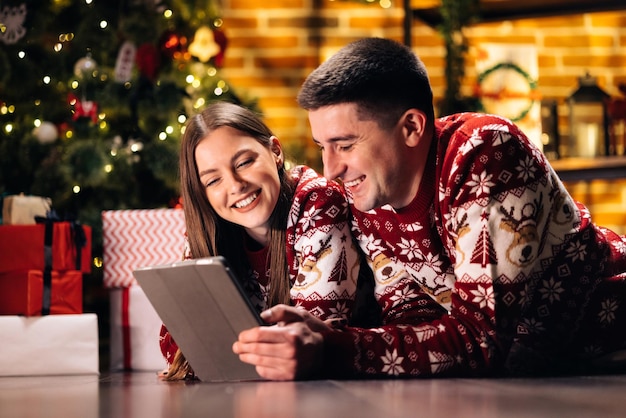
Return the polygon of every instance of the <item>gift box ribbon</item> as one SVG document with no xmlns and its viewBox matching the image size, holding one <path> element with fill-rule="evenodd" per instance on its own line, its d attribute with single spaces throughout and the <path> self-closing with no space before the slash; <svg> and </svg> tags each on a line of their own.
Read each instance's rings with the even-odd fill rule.
<svg viewBox="0 0 626 418">
<path fill-rule="evenodd" d="M 42 315 L 50 315 L 51 299 L 52 277 L 52 271 L 53 249 L 52 250 L 53 238 L 54 222 L 62 222 L 53 215 L 46 218 L 36 217 L 36 223 L 44 223 L 45 227 L 44 240 L 44 259 L 43 282 Z M 76 251 L 76 270 L 81 270 L 81 249 L 86 245 L 87 239 L 82 225 L 74 221 L 69 221 L 73 235 Z"/>
</svg>

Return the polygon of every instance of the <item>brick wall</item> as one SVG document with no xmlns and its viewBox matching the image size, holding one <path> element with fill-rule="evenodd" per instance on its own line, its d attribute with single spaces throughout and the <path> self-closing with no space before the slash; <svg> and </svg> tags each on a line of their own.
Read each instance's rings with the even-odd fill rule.
<svg viewBox="0 0 626 418">
<path fill-rule="evenodd" d="M 267 122 L 283 142 L 288 153 L 298 161 L 320 168 L 317 150 L 310 139 L 306 113 L 297 107 L 295 99 L 300 85 L 308 73 L 327 57 L 349 41 L 368 36 L 388 37 L 402 42 L 404 13 L 401 0 L 394 0 L 389 8 L 382 8 L 377 1 L 370 4 L 354 1 L 308 0 L 278 0 L 267 2 L 251 0 L 222 0 L 223 27 L 229 40 L 222 74 L 241 93 L 258 100 Z M 471 47 L 467 62 L 464 93 L 470 94 L 477 78 L 474 68 L 477 47 L 483 43 L 532 44 L 537 47 L 539 70 L 538 87 L 542 97 L 554 99 L 558 102 L 559 128 L 563 136 L 568 134 L 566 97 L 577 87 L 577 79 L 587 71 L 597 78 L 600 86 L 611 95 L 618 95 L 617 84 L 626 82 L 626 11 L 598 13 L 510 21 L 477 25 L 467 29 Z M 626 182 L 614 181 L 570 186 L 575 197 L 589 205 L 595 218 L 626 233 Z M 436 30 L 417 20 L 412 24 L 412 46 L 428 67 L 436 99 L 441 97 L 445 88 L 443 43 Z M 606 202 L 607 190 L 612 190 L 610 203 Z"/>
</svg>

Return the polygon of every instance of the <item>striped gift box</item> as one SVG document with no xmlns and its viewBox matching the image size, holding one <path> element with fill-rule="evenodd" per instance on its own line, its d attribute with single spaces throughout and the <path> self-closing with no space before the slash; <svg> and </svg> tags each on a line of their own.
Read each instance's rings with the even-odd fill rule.
<svg viewBox="0 0 626 418">
<path fill-rule="evenodd" d="M 139 267 L 172 262 L 183 259 L 184 249 L 184 234 L 185 230 L 184 213 L 182 209 L 141 209 L 137 210 L 115 210 L 102 212 L 103 232 L 103 280 L 105 287 L 111 288 L 128 287 L 136 284 L 132 271 Z"/>
</svg>

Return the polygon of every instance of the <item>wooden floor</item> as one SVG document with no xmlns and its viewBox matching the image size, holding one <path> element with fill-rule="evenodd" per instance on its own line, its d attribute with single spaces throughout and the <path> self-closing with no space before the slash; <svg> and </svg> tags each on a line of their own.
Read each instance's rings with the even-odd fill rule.
<svg viewBox="0 0 626 418">
<path fill-rule="evenodd" d="M 471 417 L 481 418 L 500 417 L 535 417 L 602 418 L 626 416 L 626 375 L 528 379 L 450 379 L 428 380 L 258 382 L 220 383 L 182 382 L 168 383 L 159 381 L 154 373 L 112 373 L 99 376 L 0 377 L 0 417 L 125 418 L 129 417 L 172 418 L 182 417 L 293 418 L 318 418 Z"/>
</svg>

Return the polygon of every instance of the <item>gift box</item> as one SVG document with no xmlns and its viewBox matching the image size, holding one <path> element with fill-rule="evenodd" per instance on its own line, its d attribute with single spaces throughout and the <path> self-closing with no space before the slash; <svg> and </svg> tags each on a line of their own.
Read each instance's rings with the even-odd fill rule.
<svg viewBox="0 0 626 418">
<path fill-rule="evenodd" d="M 75 315 L 53 315 L 34 317 L 29 317 L 6 315 L 0 315 L 0 332 L 2 339 L 0 346 L 0 376 L 55 375 L 84 374 L 99 374 L 99 354 L 97 314 L 77 314 Z"/>
<path fill-rule="evenodd" d="M 159 340 L 162 321 L 147 298 L 140 286 L 135 285 L 128 287 L 110 289 L 110 368 L 114 371 L 126 370 L 145 371 L 159 371 L 165 368 L 167 364 L 160 350 Z"/>
<path fill-rule="evenodd" d="M 46 217 L 51 208 L 51 199 L 46 197 L 32 196 L 27 196 L 23 195 L 13 195 L 5 196 L 2 200 L 2 223 L 8 225 L 12 224 L 14 225 L 23 224 L 23 225 L 36 223 L 35 217 Z"/>
<path fill-rule="evenodd" d="M 85 273 L 91 273 L 91 227 L 67 222 L 50 222 L 50 224 L 42 223 L 34 225 L 0 225 L 0 272 L 34 270 L 44 270 L 46 263 L 45 257 L 46 251 L 46 229 L 49 225 L 48 233 L 52 235 L 49 245 L 51 252 L 51 268 L 56 271 L 71 270 L 79 270 Z"/>
<path fill-rule="evenodd" d="M 0 273 L 0 315 L 19 315 L 32 316 L 46 314 L 83 314 L 82 272 L 76 270 L 60 271 L 50 271 L 50 279 L 47 283 L 44 278 L 44 270 L 28 270 L 26 271 L 16 271 Z"/>
<path fill-rule="evenodd" d="M 184 252 L 184 234 L 185 230 L 184 213 L 182 209 L 148 209 L 144 210 L 119 210 L 102 212 L 103 236 L 103 280 L 106 288 L 125 287 L 137 285 L 132 273 L 136 268 L 149 265 L 160 264 L 181 260 Z"/>
</svg>

